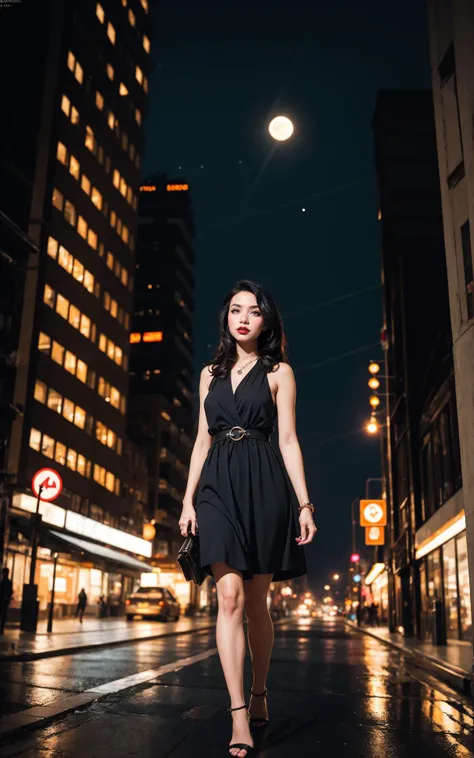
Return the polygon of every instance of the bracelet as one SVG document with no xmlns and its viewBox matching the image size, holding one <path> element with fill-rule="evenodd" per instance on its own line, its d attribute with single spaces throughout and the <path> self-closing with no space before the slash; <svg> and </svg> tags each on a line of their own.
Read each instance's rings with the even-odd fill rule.
<svg viewBox="0 0 474 758">
<path fill-rule="evenodd" d="M 315 509 L 314 506 L 311 502 L 307 502 L 300 505 L 299 504 L 298 509 L 300 513 L 302 509 L 307 507 L 310 508 L 312 514 L 313 513 Z"/>
</svg>

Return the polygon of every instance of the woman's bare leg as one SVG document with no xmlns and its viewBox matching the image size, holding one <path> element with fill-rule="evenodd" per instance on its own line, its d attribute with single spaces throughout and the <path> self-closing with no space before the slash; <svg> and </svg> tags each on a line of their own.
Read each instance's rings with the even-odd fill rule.
<svg viewBox="0 0 474 758">
<path fill-rule="evenodd" d="M 246 702 L 243 691 L 243 669 L 246 646 L 243 624 L 244 592 L 242 573 L 231 568 L 224 563 L 217 563 L 212 565 L 213 575 L 216 581 L 218 604 L 218 612 L 216 628 L 216 638 L 219 655 L 230 697 L 231 707 L 237 707 L 242 705 Z M 238 742 L 254 745 L 250 732 L 247 709 L 242 709 L 233 713 L 233 729 L 231 743 Z M 244 749 L 233 748 L 229 754 L 241 758 L 245 758 L 248 752 Z"/>
<path fill-rule="evenodd" d="M 274 634 L 273 623 L 267 605 L 267 595 L 273 574 L 261 575 L 255 575 L 253 579 L 245 581 L 244 585 L 245 601 L 245 611 L 247 619 L 247 632 L 252 661 L 253 679 L 252 688 L 255 693 L 262 693 L 265 689 L 267 677 L 274 640 Z M 268 719 L 267 701 L 265 697 L 251 697 L 249 711 L 252 718 Z"/>
</svg>

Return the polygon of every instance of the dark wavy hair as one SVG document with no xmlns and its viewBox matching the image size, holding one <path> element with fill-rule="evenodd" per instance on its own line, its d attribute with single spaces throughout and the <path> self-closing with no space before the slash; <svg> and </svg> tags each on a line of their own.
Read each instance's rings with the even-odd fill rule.
<svg viewBox="0 0 474 758">
<path fill-rule="evenodd" d="M 287 362 L 287 341 L 283 329 L 283 322 L 274 300 L 268 291 L 262 285 L 250 280 L 242 279 L 237 281 L 229 293 L 225 296 L 219 317 L 220 341 L 212 361 L 206 365 L 211 366 L 211 375 L 221 378 L 228 376 L 237 358 L 236 342 L 230 333 L 228 325 L 228 314 L 231 300 L 237 294 L 243 290 L 254 294 L 264 319 L 264 327 L 258 338 L 257 349 L 262 363 L 267 373 L 271 371 L 275 365 L 282 361 Z"/>
</svg>

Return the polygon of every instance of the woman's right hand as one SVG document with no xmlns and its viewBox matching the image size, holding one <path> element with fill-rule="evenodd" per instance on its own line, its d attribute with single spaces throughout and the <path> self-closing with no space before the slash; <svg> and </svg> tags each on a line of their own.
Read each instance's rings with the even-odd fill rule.
<svg viewBox="0 0 474 758">
<path fill-rule="evenodd" d="M 183 506 L 181 514 L 179 521 L 179 525 L 180 531 L 182 536 L 187 536 L 188 531 L 189 524 L 193 535 L 197 534 L 196 533 L 197 524 L 196 519 L 196 512 L 194 506 L 190 503 L 183 501 Z"/>
</svg>

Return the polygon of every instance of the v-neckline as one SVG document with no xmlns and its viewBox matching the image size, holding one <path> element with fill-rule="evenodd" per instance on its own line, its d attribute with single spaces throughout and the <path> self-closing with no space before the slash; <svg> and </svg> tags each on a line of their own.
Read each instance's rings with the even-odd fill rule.
<svg viewBox="0 0 474 758">
<path fill-rule="evenodd" d="M 240 381 L 234 391 L 232 384 L 232 376 L 230 371 L 228 377 L 231 391 L 234 398 L 236 397 L 236 394 L 239 388 L 246 379 L 252 372 L 258 364 L 260 360 L 260 358 L 259 358 L 255 361 L 254 365 Z"/>
</svg>

